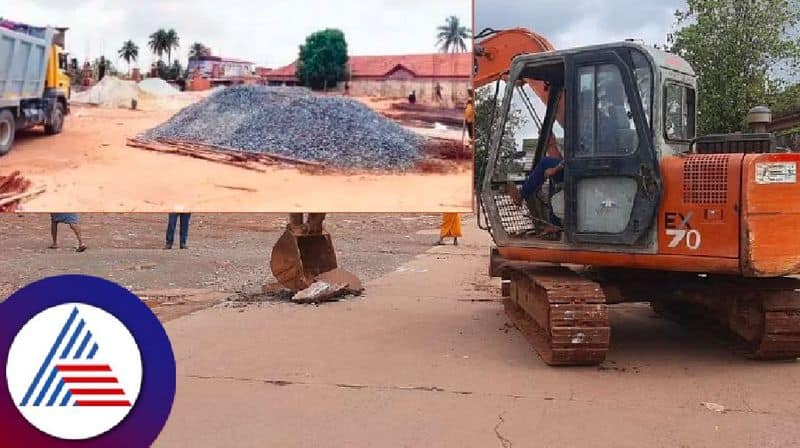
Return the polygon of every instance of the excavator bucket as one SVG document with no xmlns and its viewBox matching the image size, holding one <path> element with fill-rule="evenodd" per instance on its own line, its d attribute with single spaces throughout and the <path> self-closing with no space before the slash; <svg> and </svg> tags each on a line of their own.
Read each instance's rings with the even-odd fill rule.
<svg viewBox="0 0 800 448">
<path fill-rule="evenodd" d="M 318 275 L 337 268 L 337 262 L 330 234 L 326 231 L 316 234 L 305 234 L 302 230 L 290 228 L 286 230 L 273 247 L 270 263 L 271 271 L 280 284 L 287 288 L 295 291 L 304 289 L 310 286 Z"/>
</svg>

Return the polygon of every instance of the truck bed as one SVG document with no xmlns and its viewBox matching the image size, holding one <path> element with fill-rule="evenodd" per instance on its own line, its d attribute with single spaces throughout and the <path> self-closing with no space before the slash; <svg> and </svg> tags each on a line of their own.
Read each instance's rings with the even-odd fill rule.
<svg viewBox="0 0 800 448">
<path fill-rule="evenodd" d="M 49 28 L 45 30 L 44 38 L 0 27 L 0 107 L 17 106 L 20 100 L 31 98 L 38 98 L 43 97 L 48 58 L 48 53 L 55 31 Z"/>
</svg>

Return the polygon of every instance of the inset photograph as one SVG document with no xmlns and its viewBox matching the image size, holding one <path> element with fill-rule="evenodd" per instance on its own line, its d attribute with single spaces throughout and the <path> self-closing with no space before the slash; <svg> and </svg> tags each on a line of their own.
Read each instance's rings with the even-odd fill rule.
<svg viewBox="0 0 800 448">
<path fill-rule="evenodd" d="M 331 3 L 311 0 L 290 4 L 268 4 L 263 13 L 253 14 L 252 7 L 234 2 L 221 15 L 217 8 L 195 8 L 193 2 L 149 3 L 141 7 L 120 6 L 96 10 L 90 4 L 42 6 L 34 2 L 12 5 L 0 23 L 0 211 L 105 211 L 307 212 L 468 211 L 472 210 L 472 4 L 467 0 L 440 0 L 419 8 L 388 1 Z"/>
<path fill-rule="evenodd" d="M 800 223 L 798 95 L 800 88 L 796 72 L 800 57 L 797 38 L 800 12 L 795 2 L 692 1 L 642 5 L 619 2 L 604 10 L 571 10 L 561 5 L 537 6 L 521 0 L 484 0 L 477 3 L 475 47 L 479 213 L 494 241 L 489 272 L 502 279 L 506 314 L 530 341 L 543 361 L 550 365 L 600 364 L 613 354 L 617 335 L 626 332 L 624 320 L 609 319 L 615 308 L 634 317 L 638 303 L 649 302 L 658 314 L 697 318 L 718 322 L 748 346 L 748 358 L 795 360 L 800 354 L 800 321 L 787 318 L 800 312 L 799 238 L 776 238 L 781 229 L 796 229 Z"/>
</svg>

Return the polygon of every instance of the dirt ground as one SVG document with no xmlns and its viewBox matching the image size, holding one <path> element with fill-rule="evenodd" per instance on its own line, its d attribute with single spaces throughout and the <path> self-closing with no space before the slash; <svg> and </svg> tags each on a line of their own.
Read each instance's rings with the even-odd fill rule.
<svg viewBox="0 0 800 448">
<path fill-rule="evenodd" d="M 46 136 L 38 129 L 18 133 L 14 149 L 0 160 L 0 176 L 18 170 L 37 187 L 46 186 L 46 192 L 22 203 L 19 211 L 132 212 L 154 212 L 190 210 L 194 212 L 285 212 L 289 211 L 352 212 L 419 212 L 470 211 L 472 206 L 471 161 L 453 164 L 449 171 L 432 173 L 412 172 L 398 174 L 372 173 L 346 174 L 313 174 L 288 167 L 266 167 L 266 173 L 184 156 L 152 152 L 126 146 L 126 139 L 167 120 L 173 111 L 136 111 L 73 106 L 71 115 L 67 117 L 63 132 L 56 136 Z M 460 139 L 453 130 L 420 129 L 424 135 Z"/>
<path fill-rule="evenodd" d="M 48 214 L 27 213 L 23 214 L 0 214 L 0 289 L 0 300 L 4 300 L 13 291 L 42 277 L 67 273 L 80 273 L 108 278 L 136 292 L 195 289 L 220 293 L 226 298 L 241 292 L 259 291 L 263 284 L 274 281 L 268 265 L 271 248 L 285 227 L 287 216 L 272 214 L 193 214 L 190 221 L 189 250 L 164 250 L 166 214 L 82 214 L 80 225 L 88 250 L 83 253 L 75 253 L 76 239 L 66 225 L 59 226 L 59 249 L 51 250 L 50 219 Z M 436 235 L 418 235 L 416 231 L 437 227 L 440 215 L 409 214 L 405 215 L 376 215 L 338 214 L 329 216 L 325 224 L 333 236 L 339 265 L 355 273 L 365 280 L 376 278 L 429 247 L 436 239 Z M 175 318 L 176 313 L 168 305 L 163 311 Z M 178 310 L 178 315 L 195 308 Z M 221 299 L 218 294 L 211 299 Z"/>
<path fill-rule="evenodd" d="M 385 447 L 457 446 L 462 447 L 784 447 L 800 445 L 800 362 L 753 362 L 731 350 L 731 341 L 713 332 L 685 327 L 654 315 L 647 304 L 625 304 L 611 307 L 612 347 L 605 363 L 592 367 L 552 368 L 543 364 L 502 312 L 498 281 L 487 276 L 490 239 L 475 226 L 473 215 L 463 217 L 464 234 L 459 246 L 432 247 L 439 215 L 332 215 L 327 221 L 334 236 L 341 264 L 365 278 L 365 295 L 319 305 L 300 305 L 279 301 L 247 303 L 226 296 L 260 286 L 267 275 L 267 252 L 284 223 L 281 215 L 194 215 L 188 250 L 162 251 L 164 215 L 82 215 L 89 251 L 78 254 L 69 249 L 73 237 L 66 232 L 62 249 L 50 252 L 47 215 L 0 216 L 0 291 L 4 294 L 39 277 L 68 271 L 107 276 L 137 291 L 188 288 L 222 291 L 225 295 L 188 313 L 171 314 L 160 309 L 177 358 L 178 387 L 173 411 L 156 447 L 314 447 L 318 446 Z"/>
</svg>

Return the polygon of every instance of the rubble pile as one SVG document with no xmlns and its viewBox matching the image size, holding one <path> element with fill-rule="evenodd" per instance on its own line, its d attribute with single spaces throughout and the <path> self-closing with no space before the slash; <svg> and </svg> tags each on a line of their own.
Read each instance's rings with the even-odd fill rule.
<svg viewBox="0 0 800 448">
<path fill-rule="evenodd" d="M 392 170 L 409 168 L 422 157 L 422 149 L 425 139 L 374 112 L 359 102 L 344 98 L 319 95 L 302 88 L 247 86 L 238 86 L 220 90 L 203 100 L 184 109 L 165 123 L 144 133 L 143 138 L 188 141 L 237 149 L 250 152 L 265 152 L 305 160 L 321 162 L 334 167 Z"/>
</svg>

